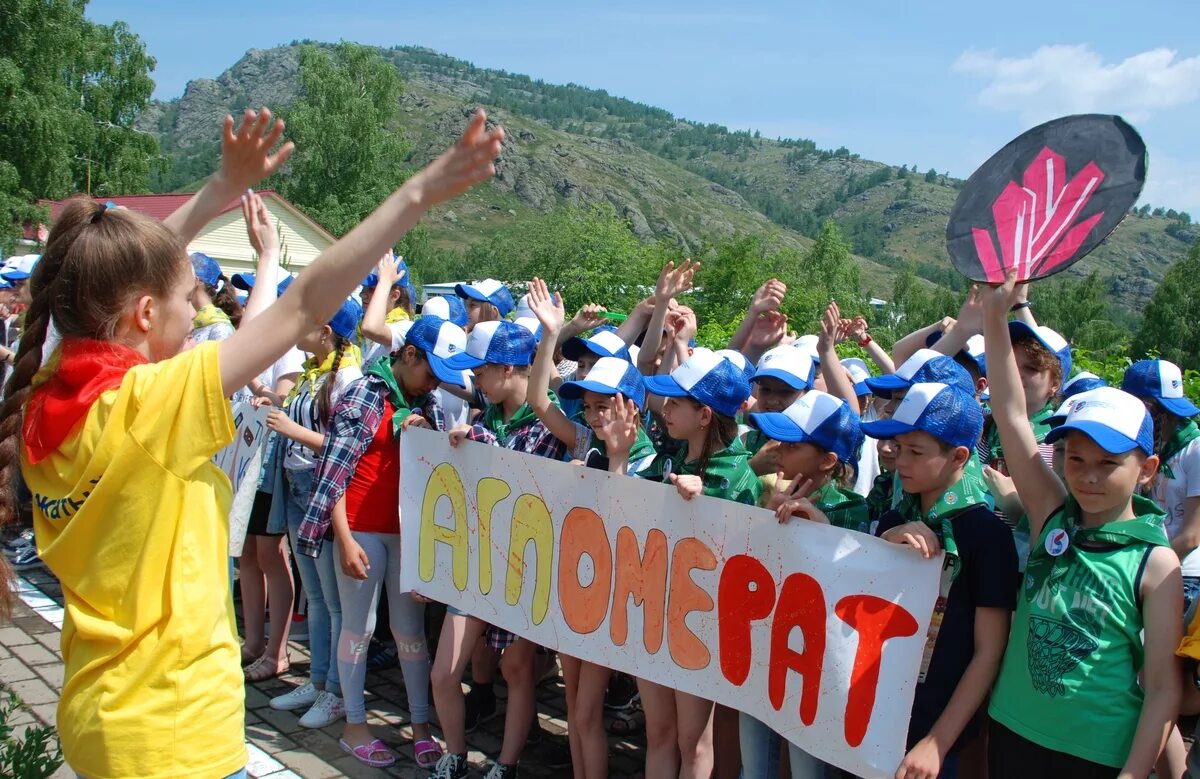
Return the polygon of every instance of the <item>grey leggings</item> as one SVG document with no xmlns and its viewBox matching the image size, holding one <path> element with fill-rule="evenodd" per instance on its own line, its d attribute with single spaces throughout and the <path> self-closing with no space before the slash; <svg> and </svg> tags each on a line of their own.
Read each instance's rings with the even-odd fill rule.
<svg viewBox="0 0 1200 779">
<path fill-rule="evenodd" d="M 430 663 L 424 633 L 424 604 L 413 599 L 411 592 L 402 592 L 400 587 L 401 535 L 350 531 L 354 539 L 362 547 L 370 562 L 366 581 L 344 575 L 339 564 L 336 571 L 342 608 L 342 626 L 337 651 L 337 661 L 347 721 L 354 724 L 366 722 L 364 689 L 367 666 L 367 650 L 376 625 L 376 613 L 383 586 L 387 587 L 390 628 L 395 639 L 409 703 L 410 719 L 415 725 L 429 722 L 430 694 Z M 341 560 L 342 546 L 335 542 L 336 559 Z"/>
</svg>

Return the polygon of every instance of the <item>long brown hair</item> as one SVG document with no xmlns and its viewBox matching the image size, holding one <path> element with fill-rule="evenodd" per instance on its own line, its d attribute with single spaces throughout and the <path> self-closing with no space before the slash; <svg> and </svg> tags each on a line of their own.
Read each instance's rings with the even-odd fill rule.
<svg viewBox="0 0 1200 779">
<path fill-rule="evenodd" d="M 729 446 L 737 436 L 738 428 L 736 420 L 732 417 L 720 414 L 710 407 L 712 414 L 712 422 L 706 429 L 706 435 L 698 465 L 701 479 L 707 471 L 711 457 Z M 692 398 L 687 398 L 698 408 L 703 408 L 704 405 Z"/>
<path fill-rule="evenodd" d="M 16 486 L 20 457 L 22 411 L 30 395 L 32 379 L 40 367 L 42 351 L 51 320 L 63 337 L 113 341 L 120 316 L 130 302 L 143 294 L 165 296 L 189 266 L 181 240 L 163 224 L 145 215 L 122 209 L 109 209 L 89 198 L 78 197 L 68 201 L 49 234 L 46 248 L 30 279 L 32 300 L 26 312 L 24 329 L 0 411 L 0 527 L 17 516 Z M 11 605 L 10 572 L 6 563 L 0 559 L 0 613 L 8 614 Z"/>
<path fill-rule="evenodd" d="M 220 290 L 207 284 L 203 285 L 206 293 L 214 305 L 224 312 L 229 318 L 234 328 L 239 327 L 243 312 L 243 308 L 237 297 L 232 285 L 223 274 L 220 278 L 221 286 Z"/>
</svg>

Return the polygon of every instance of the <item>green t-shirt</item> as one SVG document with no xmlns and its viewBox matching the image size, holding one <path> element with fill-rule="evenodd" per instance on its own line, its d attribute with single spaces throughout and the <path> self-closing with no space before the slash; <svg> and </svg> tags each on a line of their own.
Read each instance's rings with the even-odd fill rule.
<svg viewBox="0 0 1200 779">
<path fill-rule="evenodd" d="M 704 484 L 703 495 L 721 498 L 753 506 L 757 504 L 760 493 L 759 479 L 749 466 L 749 456 L 742 444 L 736 439 L 725 449 L 714 453 L 709 457 L 706 470 L 700 474 L 700 460 L 691 460 L 676 464 L 660 456 L 662 468 L 658 469 L 661 478 L 663 473 L 672 472 L 682 475 L 700 475 Z"/>
<path fill-rule="evenodd" d="M 1113 767 L 1121 767 L 1128 756 L 1145 699 L 1137 677 L 1143 665 L 1143 618 L 1138 589 L 1144 562 L 1153 547 L 1169 543 L 1162 528 L 1163 513 L 1153 502 L 1134 496 L 1135 519 L 1108 523 L 1095 529 L 1079 526 L 1077 505 L 1072 500 L 1050 517 L 1031 550 L 1006 653 L 992 696 L 989 714 L 1004 726 L 1040 746 Z"/>
<path fill-rule="evenodd" d="M 809 497 L 812 503 L 828 517 L 831 525 L 841 528 L 866 533 L 870 533 L 869 518 L 866 500 L 859 494 L 841 488 L 833 481 L 829 481 Z M 759 507 L 765 507 L 776 487 L 776 474 L 769 474 L 759 477 L 761 492 L 759 499 Z"/>
</svg>

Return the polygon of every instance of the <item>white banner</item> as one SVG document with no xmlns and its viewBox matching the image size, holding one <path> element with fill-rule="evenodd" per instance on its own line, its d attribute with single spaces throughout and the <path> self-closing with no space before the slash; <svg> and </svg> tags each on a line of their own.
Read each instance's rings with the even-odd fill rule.
<svg viewBox="0 0 1200 779">
<path fill-rule="evenodd" d="M 230 479 L 233 487 L 233 497 L 229 518 L 230 523 L 229 552 L 231 557 L 240 557 L 243 549 L 249 518 L 257 488 L 265 451 L 264 445 L 270 433 L 265 424 L 270 407 L 256 408 L 249 403 L 243 401 L 232 404 L 236 433 L 232 442 L 214 456 L 214 461 Z"/>
<path fill-rule="evenodd" d="M 402 451 L 402 585 L 543 645 L 707 698 L 755 716 L 815 756 L 864 777 L 892 777 L 904 754 L 907 727 L 930 614 L 937 594 L 941 560 L 923 561 L 910 550 L 861 534 L 799 520 L 780 526 L 769 512 L 717 499 L 683 500 L 672 487 L 467 442 L 452 450 L 445 434 L 413 428 L 404 433 Z"/>
</svg>

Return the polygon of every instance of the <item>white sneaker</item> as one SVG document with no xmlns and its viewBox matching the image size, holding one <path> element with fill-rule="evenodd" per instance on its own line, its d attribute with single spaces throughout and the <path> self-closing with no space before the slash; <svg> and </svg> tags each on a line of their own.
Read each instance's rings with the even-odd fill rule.
<svg viewBox="0 0 1200 779">
<path fill-rule="evenodd" d="M 269 701 L 269 705 L 273 710 L 290 711 L 309 708 L 317 701 L 320 692 L 309 682 L 283 695 L 275 697 Z"/>
<path fill-rule="evenodd" d="M 325 691 L 321 691 L 316 701 L 308 711 L 300 718 L 299 723 L 302 727 L 317 729 L 326 727 L 342 719 L 345 715 L 344 705 L 341 697 Z"/>
</svg>

